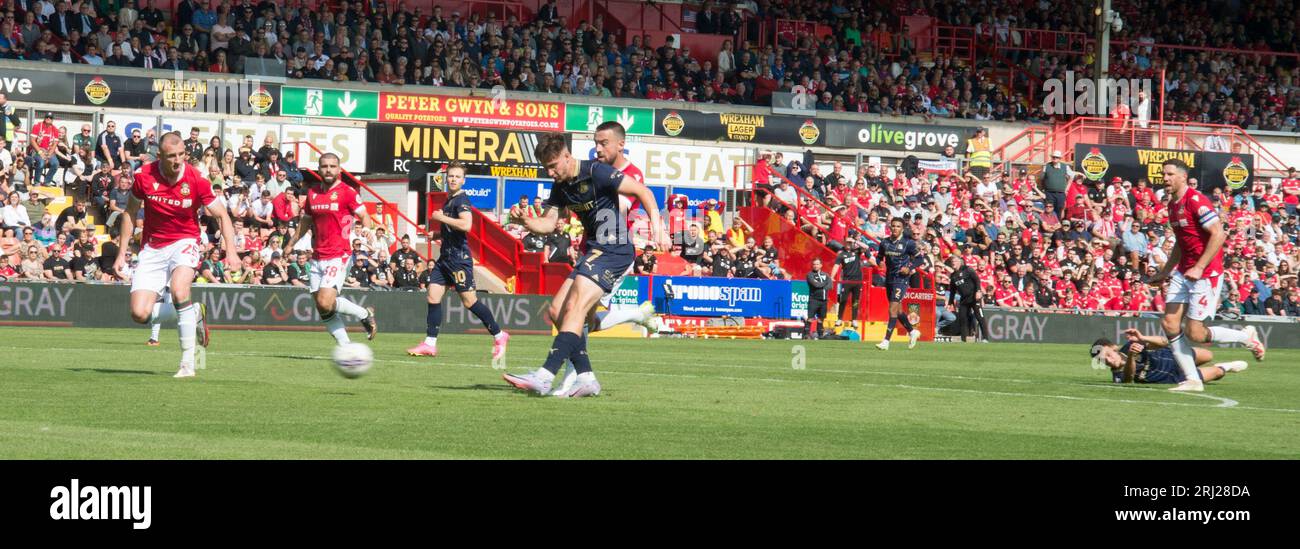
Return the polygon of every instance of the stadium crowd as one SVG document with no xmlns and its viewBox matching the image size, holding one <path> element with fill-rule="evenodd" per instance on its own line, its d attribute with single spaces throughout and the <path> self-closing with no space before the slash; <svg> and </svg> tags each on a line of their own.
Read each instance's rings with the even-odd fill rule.
<svg viewBox="0 0 1300 549">
<path fill-rule="evenodd" d="M 693 55 L 689 48 L 651 42 L 648 36 L 631 36 L 626 44 L 607 31 L 600 15 L 571 29 L 552 2 L 529 21 L 487 13 L 408 10 L 404 2 L 343 2 L 339 11 L 299 1 L 178 2 L 174 14 L 161 12 L 158 0 L 16 0 L 0 5 L 0 58 L 242 74 L 249 58 L 284 61 L 289 78 L 519 90 L 536 92 L 769 106 L 771 93 L 801 85 L 816 93 L 816 109 L 946 118 L 1047 121 L 1037 84 L 1071 70 L 1091 76 L 1095 53 L 1059 54 L 1013 49 L 1039 30 L 1091 33 L 1095 22 L 1087 5 L 1057 6 L 1047 1 L 984 0 L 973 5 L 923 0 L 892 12 L 862 0 L 804 0 L 746 3 L 754 11 L 735 9 L 735 2 L 704 2 L 694 14 L 698 31 L 733 36 L 716 56 Z M 1178 3 L 1167 0 L 1116 1 L 1128 23 L 1114 38 L 1132 43 L 1112 50 L 1111 73 L 1116 78 L 1154 78 L 1167 67 L 1166 119 L 1232 124 L 1263 129 L 1296 129 L 1300 108 L 1294 57 L 1162 48 L 1155 44 L 1294 52 L 1295 1 Z M 900 14 L 933 16 L 941 22 L 974 27 L 979 47 L 973 67 L 942 56 L 922 62 Z M 830 35 L 779 34 L 775 41 L 739 41 L 741 28 L 783 18 L 806 20 L 830 26 Z M 1001 63 L 1018 66 L 1017 82 L 1003 82 L 995 71 Z"/>
<path fill-rule="evenodd" d="M 569 32 L 553 8 L 526 22 L 475 14 L 407 12 L 403 3 L 377 2 L 369 16 L 363 2 L 346 3 L 339 13 L 306 9 L 301 2 L 179 2 L 173 18 L 159 11 L 157 0 L 90 2 L 8 0 L 0 5 L 0 57 L 240 73 L 247 57 L 281 58 L 294 78 L 478 87 L 652 99 L 767 104 L 769 92 L 800 83 L 818 91 L 818 109 L 1008 120 L 1044 118 L 1026 97 L 1006 94 L 990 75 L 991 59 L 968 68 L 943 57 L 921 65 L 893 15 L 856 0 L 757 2 L 758 17 L 811 19 L 832 26 L 832 36 L 783 38 L 772 44 L 730 44 L 714 59 L 633 37 L 627 47 L 615 43 L 599 18 Z M 857 231 L 882 238 L 889 217 L 906 216 L 941 284 L 949 257 L 960 254 L 979 271 L 986 302 L 1003 305 L 1113 310 L 1158 310 L 1160 292 L 1138 280 L 1166 257 L 1170 243 L 1156 193 L 1140 180 L 1086 183 L 1071 174 L 1058 204 L 1026 173 L 983 179 L 968 173 L 910 177 L 901 170 L 863 166 L 856 170 L 771 158 L 772 167 L 804 190 L 776 185 L 774 206 L 798 226 L 835 246 L 867 252 L 871 245 Z M 151 156 L 158 136 L 132 134 L 123 142 L 112 133 L 64 135 L 46 119 L 25 152 L 0 143 L 0 189 L 4 195 L 1 277 L 127 280 L 131 273 L 112 273 L 113 243 L 95 250 L 92 219 L 112 221 L 123 207 L 130 169 Z M 280 154 L 271 136 L 257 148 L 249 135 L 238 148 L 192 132 L 187 141 L 192 160 L 210 179 L 235 216 L 245 268 L 229 273 L 208 255 L 200 274 L 206 282 L 301 284 L 305 248 L 287 259 L 274 253 L 294 226 L 303 177 L 290 153 Z M 1144 76 L 1162 65 L 1170 68 L 1167 117 L 1283 128 L 1294 127 L 1300 103 L 1292 70 L 1276 57 L 1167 50 L 1136 45 L 1116 53 L 1111 70 L 1118 76 Z M 1296 315 L 1296 207 L 1300 182 L 1294 175 L 1275 188 L 1265 181 L 1237 196 L 1215 191 L 1230 229 L 1226 305 L 1247 312 Z M 1115 2 L 1132 18 L 1127 36 L 1141 44 L 1167 43 L 1294 52 L 1292 2 L 1267 2 L 1213 12 L 1179 7 L 1186 20 L 1204 19 L 1206 26 L 1179 25 L 1140 15 L 1169 2 Z M 686 223 L 686 208 L 674 197 L 667 216 L 691 275 L 787 278 L 775 246 L 754 242 L 742 220 L 725 225 L 722 204 L 706 204 L 698 223 Z M 1015 42 L 1017 27 L 1089 32 L 1093 23 L 1086 10 L 996 0 L 958 11 L 943 2 L 914 2 L 910 11 L 977 28 L 997 40 Z M 356 234 L 357 259 L 349 285 L 418 289 L 428 268 L 405 242 L 383 228 Z M 550 236 L 524 235 L 519 220 L 538 211 L 536 202 L 512 207 L 503 224 L 531 251 L 541 251 L 552 261 L 572 262 L 582 239 L 580 224 L 567 223 Z M 1013 61 L 1040 78 L 1087 67 L 1096 59 L 1020 52 Z M 733 35 L 745 23 L 724 3 L 708 3 L 696 17 L 701 30 Z M 76 202 L 57 215 L 40 215 L 43 185 L 60 185 Z M 635 268 L 653 272 L 653 256 L 645 256 Z M 64 168 L 64 181 L 53 181 L 53 166 Z M 216 226 L 208 222 L 207 244 L 216 239 Z"/>
<path fill-rule="evenodd" d="M 1008 179 L 994 173 L 983 180 L 971 173 L 909 173 L 904 169 L 861 166 L 855 174 L 838 163 L 828 170 L 819 170 L 817 163 L 785 162 L 778 154 L 770 158 L 775 175 L 767 205 L 833 249 L 856 250 L 865 261 L 879 239 L 887 237 L 889 219 L 904 218 L 926 259 L 926 270 L 935 274 L 937 287 L 946 287 L 954 255 L 979 273 L 982 303 L 1007 307 L 1054 308 L 1101 311 L 1162 311 L 1163 287 L 1146 285 L 1141 279 L 1156 273 L 1169 256 L 1174 241 L 1168 223 L 1164 192 L 1144 180 L 1088 180 L 1064 162 L 1053 162 L 1033 171 L 1021 168 Z M 1258 178 L 1251 188 L 1235 193 L 1217 187 L 1206 193 L 1217 203 L 1226 233 L 1223 311 L 1284 316 L 1300 316 L 1300 291 L 1297 287 L 1300 181 L 1294 169 L 1278 183 Z M 803 189 L 792 188 L 795 181 L 804 181 Z"/>
<path fill-rule="evenodd" d="M 0 212 L 0 279 L 125 282 L 131 279 L 133 262 L 124 272 L 115 272 L 113 264 L 118 250 L 116 241 L 119 219 L 130 199 L 134 168 L 157 157 L 157 138 L 150 129 L 144 137 L 135 129 L 124 145 L 115 135 L 116 123 L 109 119 L 100 135 L 92 137 L 89 125 L 83 126 L 81 134 L 70 139 L 63 133 L 52 132 L 50 142 L 33 139 L 37 151 L 10 150 L 0 137 L 0 194 L 7 198 Z M 305 196 L 304 173 L 298 168 L 293 150 L 282 153 L 269 133 L 255 149 L 253 136 L 245 134 L 239 147 L 226 146 L 218 136 L 203 137 L 197 127 L 191 129 L 185 143 L 191 165 L 207 177 L 232 218 L 243 268 L 229 272 L 220 260 L 219 223 L 210 217 L 202 217 L 204 251 L 197 282 L 307 286 L 307 263 L 311 253 L 309 237 L 300 240 L 286 258 L 280 251 L 297 226 L 301 197 Z M 345 284 L 349 287 L 422 289 L 430 266 L 412 247 L 409 236 L 398 238 L 380 222 L 372 231 L 358 226 L 353 233 L 354 262 Z M 32 157 L 56 153 L 67 160 L 46 171 L 33 167 Z M 54 198 L 67 196 L 72 204 L 55 214 L 44 211 Z M 53 113 L 43 121 L 53 127 Z M 32 133 L 37 137 L 44 131 L 38 126 Z"/>
</svg>

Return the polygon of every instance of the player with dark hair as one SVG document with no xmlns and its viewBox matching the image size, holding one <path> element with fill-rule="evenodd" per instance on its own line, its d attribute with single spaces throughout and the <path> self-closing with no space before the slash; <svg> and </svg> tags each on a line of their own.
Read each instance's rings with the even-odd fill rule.
<svg viewBox="0 0 1300 549">
<path fill-rule="evenodd" d="M 601 162 L 581 161 L 571 155 L 564 133 L 552 133 L 541 139 L 536 148 L 536 157 L 545 167 L 554 184 L 542 215 L 525 221 L 526 228 L 534 233 L 548 234 L 554 231 L 563 209 L 575 212 L 583 223 L 586 249 L 582 258 L 554 298 L 560 305 L 557 323 L 559 332 L 542 367 L 522 375 L 504 374 L 504 379 L 517 388 L 542 394 L 549 393 L 556 374 L 566 359 L 572 361 L 579 376 L 571 390 L 555 396 L 568 398 L 597 395 L 600 391 L 587 354 L 585 339 L 581 335 L 589 313 L 602 296 L 612 291 L 634 260 L 635 252 L 624 214 L 619 206 L 619 195 L 636 197 L 649 213 L 652 238 L 660 250 L 668 250 L 669 244 L 652 191 L 636 180 Z"/>
<path fill-rule="evenodd" d="M 373 308 L 364 308 L 339 294 L 351 268 L 351 233 L 356 220 L 360 219 L 364 228 L 371 228 L 371 220 L 358 192 L 340 178 L 341 170 L 339 157 L 333 153 L 324 153 L 319 158 L 318 171 L 321 181 L 308 189 L 306 203 L 294 234 L 283 247 L 282 255 L 288 255 L 301 237 L 310 230 L 312 241 L 312 259 L 309 264 L 310 290 L 321 318 L 338 345 L 350 343 L 343 317 L 345 315 L 360 321 L 371 341 L 378 332 Z"/>
<path fill-rule="evenodd" d="M 896 324 L 900 323 L 909 336 L 909 349 L 914 348 L 921 334 L 909 321 L 902 307 L 902 301 L 910 285 L 910 279 L 916 268 L 922 264 L 922 258 L 915 241 L 904 234 L 906 225 L 903 219 L 896 217 L 890 221 L 890 234 L 888 238 L 881 241 L 879 250 L 872 262 L 873 267 L 884 263 L 886 270 L 885 281 L 890 317 L 885 335 L 876 348 L 888 351 L 890 344 L 890 339 L 895 330 Z"/>
<path fill-rule="evenodd" d="M 613 167 L 639 183 L 644 183 L 643 173 L 622 154 L 627 143 L 625 129 L 619 122 L 609 121 L 599 125 L 594 133 L 596 160 Z M 599 312 L 593 310 L 583 335 L 585 340 L 588 332 L 608 329 L 623 323 L 636 323 L 653 332 L 657 328 L 653 305 L 648 300 L 636 308 L 609 309 L 612 292 L 601 298 L 599 305 L 607 310 Z M 571 391 L 579 376 L 570 360 L 566 364 L 562 383 L 554 389 L 557 394 Z M 635 198 L 619 194 L 620 212 L 625 216 L 629 231 L 633 224 L 630 214 L 641 206 Z M 553 322 L 558 322 L 561 300 L 552 300 L 549 313 Z"/>
<path fill-rule="evenodd" d="M 1185 375 L 1177 362 L 1166 338 L 1157 336 L 1144 336 L 1136 329 L 1130 328 L 1123 333 L 1128 341 L 1121 346 L 1105 338 L 1098 339 L 1090 349 L 1093 369 L 1111 369 L 1114 383 L 1176 384 L 1186 381 Z M 1207 366 L 1213 359 L 1212 351 L 1195 347 L 1196 378 L 1203 383 L 1220 379 L 1228 373 L 1244 371 L 1249 366 L 1243 361 L 1235 361 Z"/>
<path fill-rule="evenodd" d="M 1203 384 L 1196 374 L 1196 365 L 1193 343 L 1240 343 L 1250 349 L 1257 360 L 1264 359 L 1265 348 L 1252 325 L 1241 331 L 1219 326 L 1206 328 L 1204 322 L 1213 318 L 1219 304 L 1219 298 L 1223 285 L 1223 245 L 1228 235 L 1222 227 L 1213 202 L 1188 183 L 1188 166 L 1180 159 L 1172 158 L 1161 164 L 1168 197 L 1168 218 L 1176 239 L 1176 246 L 1159 272 L 1148 279 L 1147 283 L 1154 283 L 1170 278 L 1162 324 L 1173 355 L 1184 377 L 1171 391 L 1203 391 Z M 1182 327 L 1184 314 L 1187 319 L 1185 332 Z"/>
<path fill-rule="evenodd" d="M 474 267 L 467 236 L 473 225 L 472 206 L 468 195 L 463 188 L 466 172 L 465 166 L 459 162 L 454 162 L 446 169 L 447 200 L 441 209 L 430 213 L 429 220 L 441 224 L 441 236 L 440 257 L 430 271 L 430 278 L 427 282 L 426 338 L 417 346 L 407 350 L 408 354 L 414 356 L 437 356 L 436 344 L 442 318 L 441 303 L 448 286 L 454 286 L 462 302 L 484 325 L 494 340 L 492 355 L 494 360 L 504 356 L 510 335 L 501 329 L 486 304 L 477 299 L 474 276 Z"/>
<path fill-rule="evenodd" d="M 222 202 L 217 200 L 207 179 L 187 163 L 187 156 L 182 138 L 174 132 L 165 133 L 159 143 L 159 160 L 144 165 L 136 171 L 130 200 L 121 221 L 119 249 L 113 272 L 123 272 L 134 231 L 134 221 L 143 203 L 145 210 L 138 266 L 132 279 L 130 305 L 132 319 L 141 325 L 176 320 L 182 354 L 178 371 L 174 377 L 185 378 L 195 376 L 196 344 L 206 348 L 209 343 L 205 304 L 191 302 L 191 287 L 202 253 L 200 241 L 199 212 L 204 209 L 219 222 L 226 264 L 233 269 L 241 264 L 235 244 L 233 225 Z M 164 288 L 170 288 L 173 302 L 163 302 L 158 299 Z"/>
</svg>

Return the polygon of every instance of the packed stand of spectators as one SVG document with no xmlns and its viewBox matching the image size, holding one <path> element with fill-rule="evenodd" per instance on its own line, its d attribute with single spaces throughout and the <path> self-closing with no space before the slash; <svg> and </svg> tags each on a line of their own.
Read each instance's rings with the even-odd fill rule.
<svg viewBox="0 0 1300 549">
<path fill-rule="evenodd" d="M 1009 180 L 995 174 L 982 180 L 971 173 L 909 174 L 903 169 L 862 166 L 857 170 L 836 163 L 827 171 L 814 162 L 787 161 L 778 156 L 765 158 L 773 171 L 787 177 L 773 178 L 766 204 L 833 249 L 856 251 L 865 265 L 875 246 L 871 239 L 888 238 L 889 219 L 902 217 L 925 258 L 924 270 L 935 274 L 937 288 L 947 287 L 953 257 L 959 256 L 978 273 L 982 290 L 978 297 L 984 304 L 1011 307 L 1115 311 L 1162 311 L 1164 285 L 1145 285 L 1142 278 L 1155 274 L 1168 258 L 1175 243 L 1168 226 L 1164 189 L 1154 189 L 1147 180 L 1124 181 L 1117 178 L 1090 183 L 1064 163 L 1049 163 L 1033 174 L 1021 168 Z M 1219 205 L 1226 232 L 1223 312 L 1284 316 L 1300 316 L 1300 291 L 1297 287 L 1300 178 L 1293 169 L 1276 187 L 1266 179 L 1235 195 L 1218 188 L 1207 194 Z M 791 188 L 792 181 L 804 181 L 805 194 Z"/>
<path fill-rule="evenodd" d="M 1293 0 L 1271 0 L 1260 2 L 1217 1 L 1193 3 L 1170 0 L 1114 0 L 1112 7 L 1124 20 L 1123 30 L 1111 32 L 1112 40 L 1131 42 L 1127 47 L 1112 47 L 1108 69 L 1112 78 L 1150 79 L 1158 85 L 1161 68 L 1166 70 L 1165 120 L 1236 125 L 1249 129 L 1295 131 L 1300 113 L 1300 92 L 1296 58 L 1255 54 L 1152 47 L 1156 44 L 1294 54 L 1298 51 L 1295 24 L 1298 4 Z M 943 23 L 973 27 L 981 43 L 1016 47 L 1031 39 L 1029 31 L 1055 31 L 1079 33 L 1089 38 L 1094 36 L 1096 21 L 1091 4 L 1063 4 L 1040 0 L 1036 2 L 989 0 L 966 6 L 941 1 L 925 0 L 912 3 L 911 14 L 934 16 Z M 1092 76 L 1097 52 L 1062 37 L 1056 46 L 1085 51 L 1078 55 L 1062 55 L 1024 50 L 1004 50 L 1000 55 L 1040 82 L 1053 78 L 1063 79 L 1066 71 Z M 977 69 L 993 68 L 993 60 L 983 48 L 977 55 Z M 1025 78 L 1012 89 L 1025 90 L 1034 83 Z M 1042 105 L 1043 95 L 1031 97 L 1033 104 Z"/>
<path fill-rule="evenodd" d="M 88 123 L 71 139 L 61 132 L 49 144 L 33 138 L 28 148 L 11 147 L 0 138 L 0 194 L 8 198 L 0 213 L 0 279 L 130 282 L 134 262 L 133 249 L 125 272 L 114 272 L 120 217 L 129 204 L 135 169 L 157 158 L 158 140 L 153 130 L 134 130 L 123 143 L 115 121 L 108 120 L 99 134 L 94 136 Z M 223 265 L 219 223 L 211 217 L 201 217 L 203 259 L 197 274 L 196 282 L 307 286 L 311 239 L 303 237 L 285 258 L 280 251 L 297 228 L 300 203 L 305 194 L 304 172 L 299 169 L 293 151 L 281 152 L 272 134 L 265 135 L 259 147 L 251 135 L 242 136 L 239 146 L 227 146 L 219 136 L 203 137 L 199 128 L 192 128 L 184 142 L 191 165 L 205 175 L 232 218 L 243 268 L 231 273 Z M 409 236 L 397 239 L 390 228 L 379 224 L 371 231 L 357 225 L 353 235 L 354 262 L 345 285 L 356 288 L 421 289 L 427 281 L 429 264 L 411 247 Z M 28 205 L 41 212 L 55 194 L 55 187 L 73 203 L 55 215 L 46 213 L 33 220 Z M 26 162 L 45 153 L 42 147 L 52 150 L 55 161 Z M 96 226 L 103 223 L 108 238 L 96 239 Z M 52 164 L 48 178 L 44 171 L 30 166 Z M 52 113 L 42 122 L 52 125 Z M 33 128 L 34 137 L 44 130 Z"/>
<path fill-rule="evenodd" d="M 1007 89 L 990 74 L 994 64 L 988 45 L 1022 43 L 1022 28 L 1092 33 L 1095 22 L 1089 6 L 995 0 L 963 5 L 933 0 L 917 0 L 904 13 L 930 15 L 947 24 L 973 26 L 981 44 L 974 68 L 941 57 L 922 64 L 896 12 L 863 0 L 768 0 L 751 4 L 753 17 L 732 2 L 705 2 L 695 15 L 697 31 L 732 36 L 718 55 L 707 58 L 635 35 L 624 45 L 605 29 L 603 18 L 580 22 L 572 32 L 552 1 L 529 21 L 473 13 L 409 10 L 404 2 L 345 3 L 338 13 L 309 2 L 178 2 L 174 13 L 161 12 L 158 0 L 15 0 L 0 7 L 0 58 L 241 74 L 249 57 L 283 61 L 291 78 L 479 88 L 503 87 L 519 91 L 769 106 L 771 93 L 803 86 L 815 94 L 817 109 L 944 118 L 1045 122 L 1041 96 L 1025 97 L 1030 75 L 1039 82 L 1071 70 L 1090 75 L 1096 54 L 1063 55 L 1005 50 L 1001 56 L 1020 66 L 1022 80 Z M 1117 0 L 1114 7 L 1126 16 L 1126 29 L 1113 37 L 1139 43 L 1112 53 L 1110 72 L 1116 78 L 1152 78 L 1167 67 L 1166 119 L 1234 124 L 1262 129 L 1294 129 L 1300 112 L 1294 61 L 1277 57 L 1150 48 L 1148 43 L 1294 52 L 1295 0 L 1248 3 L 1215 2 L 1191 5 L 1170 0 Z M 738 42 L 741 27 L 784 18 L 812 21 L 830 26 L 830 36 L 780 34 L 774 43 Z"/>
</svg>

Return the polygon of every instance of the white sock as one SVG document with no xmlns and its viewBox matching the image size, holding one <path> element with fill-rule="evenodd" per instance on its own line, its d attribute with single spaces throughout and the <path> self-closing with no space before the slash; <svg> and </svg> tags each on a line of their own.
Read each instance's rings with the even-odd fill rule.
<svg viewBox="0 0 1300 549">
<path fill-rule="evenodd" d="M 1195 364 L 1194 351 L 1192 346 L 1185 334 L 1180 334 L 1170 340 L 1170 348 L 1176 361 L 1186 380 L 1199 380 L 1197 368 Z"/>
<path fill-rule="evenodd" d="M 182 363 L 193 365 L 195 360 L 196 334 L 196 329 L 199 313 L 199 308 L 197 304 L 192 304 L 176 312 L 180 345 L 182 352 Z"/>
<path fill-rule="evenodd" d="M 575 375 L 576 370 L 575 370 L 571 360 L 567 360 L 566 359 L 562 377 L 567 379 L 570 375 L 571 376 Z"/>
<path fill-rule="evenodd" d="M 151 326 L 151 330 L 150 341 L 159 341 L 160 333 L 162 327 L 160 323 L 153 323 Z"/>
<path fill-rule="evenodd" d="M 553 381 L 556 376 L 544 368 L 538 368 L 534 375 L 539 379 L 543 381 Z"/>
<path fill-rule="evenodd" d="M 437 337 L 427 337 L 423 340 L 425 344 L 431 346 L 436 347 Z"/>
<path fill-rule="evenodd" d="M 594 372 L 587 372 L 578 375 L 578 380 L 584 382 L 593 382 L 596 380 Z"/>
<path fill-rule="evenodd" d="M 1218 326 L 1214 326 L 1209 328 L 1212 343 L 1246 343 L 1249 339 L 1245 331 Z"/>
<path fill-rule="evenodd" d="M 369 316 L 369 312 L 364 308 L 339 295 L 336 299 L 336 314 L 342 314 L 350 317 L 357 321 L 363 320 Z"/>
<path fill-rule="evenodd" d="M 150 317 L 150 323 L 159 324 L 166 322 L 170 322 L 178 320 L 178 312 L 174 304 L 167 302 L 161 302 L 155 304 Z"/>
<path fill-rule="evenodd" d="M 601 330 L 605 330 L 622 323 L 629 322 L 640 322 L 645 320 L 645 313 L 640 307 L 634 308 L 609 310 L 600 321 L 599 326 Z"/>
<path fill-rule="evenodd" d="M 494 336 L 494 339 L 501 339 L 508 336 L 508 334 L 503 330 L 499 332 Z"/>
<path fill-rule="evenodd" d="M 336 312 L 334 316 L 326 322 L 327 329 L 339 345 L 351 343 L 346 330 L 346 325 L 341 315 Z"/>
</svg>

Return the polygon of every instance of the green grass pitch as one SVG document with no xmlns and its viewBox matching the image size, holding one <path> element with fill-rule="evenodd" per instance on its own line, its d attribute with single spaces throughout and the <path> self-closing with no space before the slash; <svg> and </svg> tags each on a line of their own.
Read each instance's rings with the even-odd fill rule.
<svg viewBox="0 0 1300 549">
<path fill-rule="evenodd" d="M 438 358 L 408 358 L 402 350 L 418 341 L 419 335 L 384 333 L 373 344 L 377 361 L 369 374 L 355 381 L 342 378 L 327 364 L 332 342 L 325 333 L 215 331 L 206 369 L 195 379 L 172 380 L 179 356 L 173 328 L 165 330 L 161 349 L 144 347 L 147 331 L 0 328 L 0 458 L 898 458 L 971 459 L 996 458 L 1266 458 L 1300 457 L 1300 351 L 1271 350 L 1266 361 L 1209 386 L 1203 395 L 1172 394 L 1153 386 L 1113 387 L 1105 374 L 1089 369 L 1084 346 L 997 344 L 924 344 L 879 352 L 866 343 L 804 341 L 805 369 L 791 367 L 797 341 L 651 340 L 592 339 L 590 354 L 605 390 L 601 397 L 571 401 L 527 396 L 508 387 L 490 365 L 491 340 L 485 335 L 441 336 Z M 516 336 L 508 354 L 510 372 L 538 366 L 551 338 Z M 1250 359 L 1245 349 L 1216 349 L 1217 360 Z"/>
</svg>

